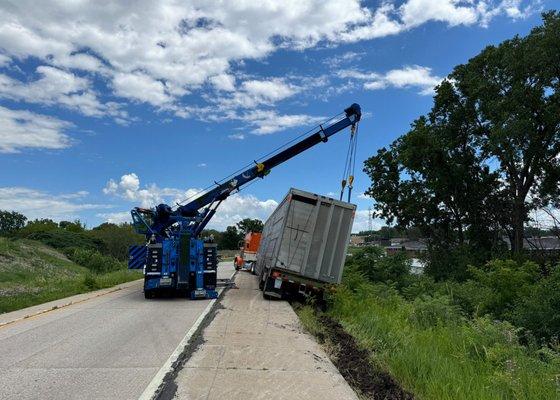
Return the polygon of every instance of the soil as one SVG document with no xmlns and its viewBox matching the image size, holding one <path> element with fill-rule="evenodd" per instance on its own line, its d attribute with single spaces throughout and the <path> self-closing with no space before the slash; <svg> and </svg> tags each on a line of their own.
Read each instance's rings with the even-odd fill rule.
<svg viewBox="0 0 560 400">
<path fill-rule="evenodd" d="M 386 372 L 372 364 L 370 351 L 359 347 L 354 337 L 347 333 L 339 323 L 326 315 L 321 315 L 319 319 L 325 329 L 326 335 L 319 334 L 318 339 L 323 342 L 328 341 L 333 344 L 331 353 L 333 362 L 347 382 L 362 395 L 365 399 L 384 400 L 413 400 L 414 396 L 406 391 Z"/>
</svg>

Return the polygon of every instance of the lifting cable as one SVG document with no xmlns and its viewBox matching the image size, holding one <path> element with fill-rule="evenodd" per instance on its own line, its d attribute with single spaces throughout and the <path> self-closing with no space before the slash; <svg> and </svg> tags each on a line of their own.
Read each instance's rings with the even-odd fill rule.
<svg viewBox="0 0 560 400">
<path fill-rule="evenodd" d="M 340 199 L 342 202 L 343 197 L 346 187 L 348 187 L 348 194 L 347 201 L 350 202 L 351 200 L 351 195 L 353 187 L 356 157 L 357 146 L 358 132 L 358 123 L 351 125 L 351 132 L 349 144 L 345 162 L 343 174 L 341 182 L 341 186 Z"/>
<path fill-rule="evenodd" d="M 262 156 L 253 162 L 251 162 L 218 181 L 216 181 L 203 189 L 197 191 L 186 198 L 182 200 L 177 202 L 173 208 L 175 209 L 182 205 L 187 203 L 190 200 L 201 196 L 213 188 L 219 185 L 224 182 L 228 179 L 245 170 L 256 163 L 273 154 L 277 153 L 286 148 L 291 144 L 297 140 L 315 131 L 323 125 L 328 123 L 341 117 L 344 113 L 340 113 L 326 119 L 322 122 L 313 127 L 307 131 L 290 140 L 273 150 Z M 240 192 L 241 188 L 238 189 Z"/>
</svg>

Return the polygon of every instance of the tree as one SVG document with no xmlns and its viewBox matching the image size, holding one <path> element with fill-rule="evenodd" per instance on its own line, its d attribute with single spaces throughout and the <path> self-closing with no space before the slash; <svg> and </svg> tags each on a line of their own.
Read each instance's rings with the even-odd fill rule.
<svg viewBox="0 0 560 400">
<path fill-rule="evenodd" d="M 8 234 L 18 230 L 24 227 L 27 219 L 24 215 L 15 211 L 8 211 L 0 210 L 0 234 Z"/>
<path fill-rule="evenodd" d="M 262 221 L 258 219 L 254 219 L 246 218 L 237 223 L 237 227 L 241 232 L 245 234 L 251 232 L 262 232 L 264 225 Z"/>
<path fill-rule="evenodd" d="M 222 235 L 221 240 L 218 244 L 221 249 L 226 249 L 230 250 L 239 249 L 239 244 L 242 239 L 243 241 L 243 233 L 239 231 L 236 226 L 228 226 L 225 231 Z"/>
<path fill-rule="evenodd" d="M 77 219 L 73 222 L 67 221 L 63 221 L 59 222 L 59 227 L 68 231 L 73 232 L 84 232 L 86 228 L 85 224 L 80 221 L 80 220 Z"/>
<path fill-rule="evenodd" d="M 128 247 L 131 245 L 145 244 L 145 240 L 144 236 L 136 233 L 132 225 L 126 223 L 118 225 L 111 223 L 103 223 L 87 232 L 88 236 L 97 240 L 103 244 L 100 249 L 103 254 L 123 261 L 128 258 Z"/>
<path fill-rule="evenodd" d="M 542 202 L 553 202 L 560 194 L 560 189 L 557 184 L 560 174 L 560 16 L 557 11 L 543 14 L 544 24 L 532 30 L 526 38 L 515 37 L 496 46 L 489 46 L 466 64 L 458 66 L 437 88 L 431 112 L 415 121 L 409 132 L 365 162 L 365 171 L 373 181 L 367 193 L 376 199 L 376 209 L 380 215 L 404 227 L 415 225 L 423 230 L 435 243 L 485 249 L 485 255 L 499 244 L 499 236 L 503 231 L 509 236 L 513 252 L 520 253 L 523 248 L 523 231 L 530 210 L 538 205 L 532 199 L 537 198 Z"/>
</svg>

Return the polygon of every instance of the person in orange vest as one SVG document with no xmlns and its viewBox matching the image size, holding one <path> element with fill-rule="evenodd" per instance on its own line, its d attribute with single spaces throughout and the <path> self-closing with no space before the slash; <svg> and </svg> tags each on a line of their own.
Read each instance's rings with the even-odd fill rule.
<svg viewBox="0 0 560 400">
<path fill-rule="evenodd" d="M 234 266 L 236 270 L 240 270 L 243 266 L 243 259 L 240 255 L 236 255 L 234 261 Z"/>
</svg>

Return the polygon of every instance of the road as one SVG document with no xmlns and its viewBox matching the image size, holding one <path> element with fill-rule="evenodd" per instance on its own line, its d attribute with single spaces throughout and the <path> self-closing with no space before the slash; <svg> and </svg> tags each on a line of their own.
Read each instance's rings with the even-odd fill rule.
<svg viewBox="0 0 560 400">
<path fill-rule="evenodd" d="M 210 300 L 164 299 L 145 300 L 142 291 L 142 282 L 125 289 L 0 327 L 0 399 L 57 399 L 137 399 L 192 326 L 208 304 Z M 218 278 L 229 278 L 233 272 L 232 262 L 219 263 Z"/>
</svg>

